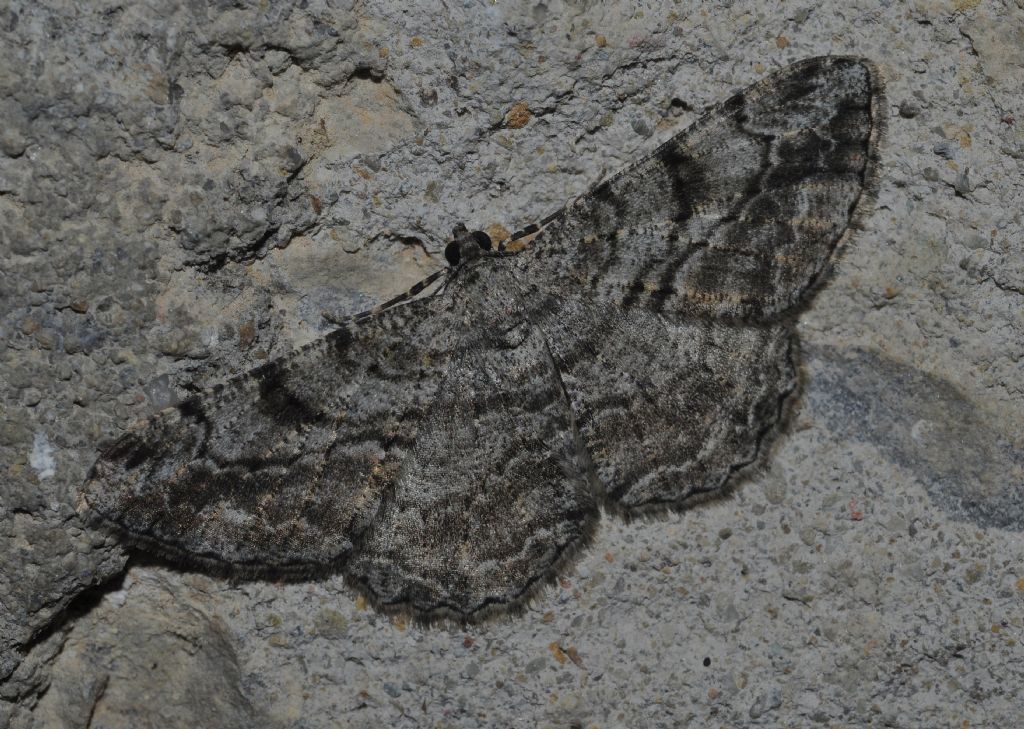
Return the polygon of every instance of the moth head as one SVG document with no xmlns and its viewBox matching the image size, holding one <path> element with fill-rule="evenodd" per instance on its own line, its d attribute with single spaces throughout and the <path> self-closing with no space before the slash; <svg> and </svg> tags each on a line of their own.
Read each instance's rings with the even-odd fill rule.
<svg viewBox="0 0 1024 729">
<path fill-rule="evenodd" d="M 492 242 L 488 234 L 482 231 L 469 231 L 464 224 L 460 223 L 453 230 L 453 240 L 446 246 L 445 253 L 446 260 L 453 267 L 463 264 L 481 257 L 484 252 L 492 250 Z"/>
</svg>

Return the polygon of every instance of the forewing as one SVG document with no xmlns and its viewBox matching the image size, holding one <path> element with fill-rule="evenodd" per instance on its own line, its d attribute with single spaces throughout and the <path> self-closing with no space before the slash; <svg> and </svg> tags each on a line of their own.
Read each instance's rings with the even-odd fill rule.
<svg viewBox="0 0 1024 729">
<path fill-rule="evenodd" d="M 876 69 L 863 59 L 824 56 L 797 63 L 732 97 L 641 161 L 588 192 L 557 215 L 522 255 L 531 279 L 553 290 L 584 292 L 597 301 L 656 311 L 678 322 L 692 314 L 770 320 L 799 302 L 825 271 L 872 176 L 884 104 Z"/>
<path fill-rule="evenodd" d="M 84 499 L 93 512 L 135 541 L 177 558 L 254 574 L 276 574 L 336 566 L 346 558 L 394 480 L 437 391 L 437 371 L 444 369 L 453 349 L 449 316 L 428 299 L 411 302 L 349 325 L 293 353 L 244 374 L 162 412 L 103 451 L 85 487 Z"/>
<path fill-rule="evenodd" d="M 473 324 L 461 357 L 450 366 L 431 413 L 401 474 L 394 492 L 346 567 L 346 575 L 377 605 L 388 610 L 409 611 L 421 619 L 473 620 L 498 610 L 517 607 L 554 576 L 560 564 L 588 541 L 598 515 L 584 452 L 580 448 L 565 395 L 541 332 L 522 317 L 522 309 L 501 272 L 502 262 L 487 262 L 458 283 L 469 294 L 467 323 Z"/>
</svg>

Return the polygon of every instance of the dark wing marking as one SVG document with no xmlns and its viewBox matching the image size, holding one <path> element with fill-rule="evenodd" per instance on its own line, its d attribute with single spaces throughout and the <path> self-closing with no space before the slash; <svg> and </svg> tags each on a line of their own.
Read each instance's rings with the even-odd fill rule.
<svg viewBox="0 0 1024 729">
<path fill-rule="evenodd" d="M 465 621 L 520 606 L 590 539 L 598 514 L 587 463 L 550 352 L 539 330 L 527 322 L 507 271 L 512 262 L 493 258 L 455 273 L 442 293 L 364 317 L 292 354 L 247 373 L 162 413 L 103 452 L 83 493 L 93 511 L 133 541 L 176 559 L 243 574 L 277 576 L 338 569 L 383 609 L 407 611 L 422 620 L 452 618 Z"/>
<path fill-rule="evenodd" d="M 659 312 L 675 320 L 696 314 L 768 321 L 800 302 L 825 271 L 872 177 L 884 107 L 881 84 L 874 67 L 863 59 L 822 56 L 794 64 L 727 100 L 644 159 L 591 190 L 555 216 L 522 255 L 528 278 L 550 289 L 588 294 L 595 301 Z"/>
<path fill-rule="evenodd" d="M 445 369 L 454 347 L 451 322 L 433 299 L 423 299 L 356 321 L 293 353 L 244 374 L 155 416 L 142 428 L 131 431 L 102 452 L 84 489 L 85 500 L 95 513 L 133 540 L 170 556 L 232 571 L 271 575 L 336 566 L 345 559 L 392 486 L 437 390 L 437 371 Z"/>
<path fill-rule="evenodd" d="M 734 96 L 640 162 L 600 185 L 566 208 L 515 260 L 517 274 L 527 287 L 522 296 L 533 303 L 530 317 L 548 339 L 608 504 L 630 512 L 660 505 L 684 505 L 692 496 L 721 488 L 734 470 L 754 460 L 764 435 L 777 420 L 782 400 L 795 384 L 790 352 L 794 336 L 788 311 L 802 300 L 827 267 L 871 176 L 882 99 L 875 71 L 864 60 L 820 57 L 796 64 Z"/>
<path fill-rule="evenodd" d="M 560 566 L 590 539 L 598 514 L 585 456 L 581 451 L 567 401 L 541 331 L 525 320 L 502 261 L 491 260 L 461 274 L 453 284 L 453 298 L 466 297 L 459 307 L 473 324 L 459 359 L 449 366 L 429 417 L 399 475 L 393 498 L 384 505 L 345 569 L 348 578 L 384 610 L 410 610 L 421 619 L 452 618 L 466 622 L 499 610 L 519 607 L 537 589 L 549 583 Z"/>
<path fill-rule="evenodd" d="M 720 489 L 735 470 L 754 461 L 763 438 L 778 419 L 781 401 L 795 386 L 795 374 L 790 355 L 792 332 L 786 324 L 728 326 L 706 318 L 677 324 L 649 311 L 604 305 L 594 306 L 579 296 L 550 296 L 536 301 L 531 316 L 546 335 L 574 411 L 581 438 L 590 455 L 609 507 L 638 512 L 652 507 L 681 506 L 696 495 Z"/>
</svg>

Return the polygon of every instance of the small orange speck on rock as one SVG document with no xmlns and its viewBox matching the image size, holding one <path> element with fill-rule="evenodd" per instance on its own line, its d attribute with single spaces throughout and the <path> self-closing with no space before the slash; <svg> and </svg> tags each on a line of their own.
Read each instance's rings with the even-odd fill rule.
<svg viewBox="0 0 1024 729">
<path fill-rule="evenodd" d="M 399 616 L 395 616 L 392 620 L 392 624 L 397 630 L 402 631 L 406 630 L 407 626 L 407 621 L 405 617 Z"/>
<path fill-rule="evenodd" d="M 524 127 L 529 121 L 532 116 L 527 102 L 519 102 L 512 107 L 506 115 L 505 120 L 506 126 L 511 129 L 518 129 Z"/>
<path fill-rule="evenodd" d="M 269 644 L 275 647 L 287 647 L 289 643 L 286 636 L 276 633 L 268 639 Z"/>
<path fill-rule="evenodd" d="M 485 230 L 490 237 L 494 242 L 498 242 L 506 240 L 512 235 L 503 225 L 496 223 L 487 227 Z"/>
<path fill-rule="evenodd" d="M 781 49 L 785 49 L 789 44 L 789 40 L 784 36 L 781 35 L 776 38 L 776 44 L 777 48 Z"/>
<path fill-rule="evenodd" d="M 385 47 L 381 47 L 378 51 L 380 59 L 381 58 L 387 58 L 389 54 L 389 50 Z"/>
<path fill-rule="evenodd" d="M 610 552 L 606 552 L 603 556 L 604 560 L 609 563 L 613 563 L 614 561 L 614 557 Z"/>
<path fill-rule="evenodd" d="M 715 699 L 720 695 L 720 691 L 713 687 L 708 690 L 708 697 L 711 701 Z"/>
<path fill-rule="evenodd" d="M 367 602 L 365 598 L 361 595 L 356 597 L 355 604 L 356 608 L 361 611 L 365 611 L 367 607 Z"/>
<path fill-rule="evenodd" d="M 604 48 L 607 44 L 607 38 L 603 35 L 597 35 L 595 38 L 595 43 L 597 47 Z"/>
<path fill-rule="evenodd" d="M 563 666 L 568 659 L 565 653 L 556 640 L 555 642 L 550 643 L 548 647 L 556 661 Z"/>
<path fill-rule="evenodd" d="M 542 617 L 542 622 L 546 623 L 550 623 L 554 621 L 555 616 L 554 612 L 550 611 L 546 611 Z"/>
<path fill-rule="evenodd" d="M 463 640 L 463 647 L 468 649 L 473 646 L 475 642 L 473 638 L 469 636 L 465 636 Z"/>
<path fill-rule="evenodd" d="M 417 36 L 415 36 L 410 39 L 410 46 L 414 48 L 420 47 L 424 44 L 424 40 Z"/>
</svg>

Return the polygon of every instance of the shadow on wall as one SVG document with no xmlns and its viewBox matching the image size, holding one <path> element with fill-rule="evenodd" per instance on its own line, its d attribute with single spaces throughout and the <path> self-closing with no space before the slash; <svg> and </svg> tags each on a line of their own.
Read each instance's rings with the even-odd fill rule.
<svg viewBox="0 0 1024 729">
<path fill-rule="evenodd" d="M 913 472 L 936 504 L 952 518 L 974 522 L 981 526 L 1024 531 L 1024 453 L 1009 431 L 947 381 L 892 361 L 871 350 L 845 350 L 829 347 L 809 347 L 804 351 L 807 380 L 802 405 L 825 422 L 836 437 L 872 444 L 892 462 Z"/>
</svg>

